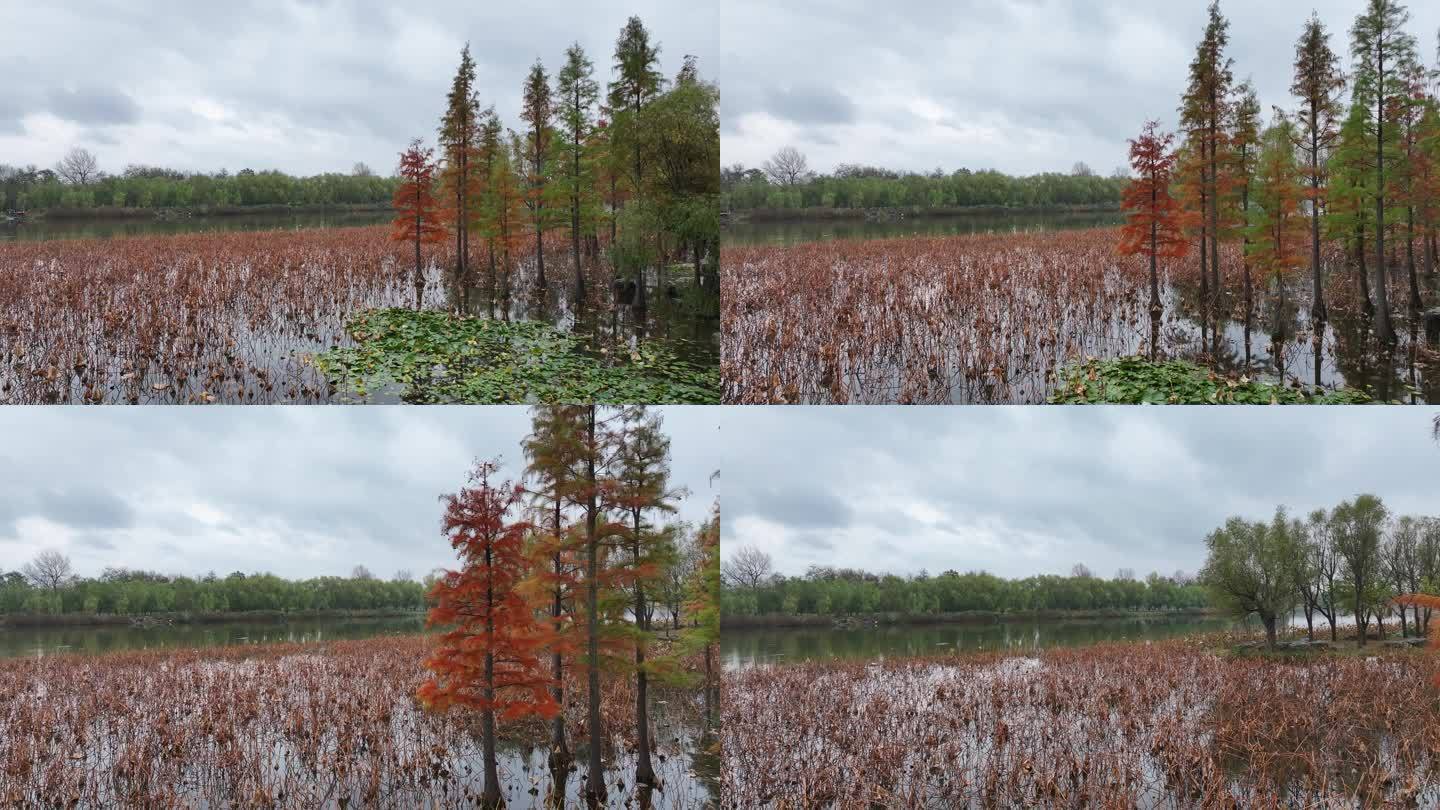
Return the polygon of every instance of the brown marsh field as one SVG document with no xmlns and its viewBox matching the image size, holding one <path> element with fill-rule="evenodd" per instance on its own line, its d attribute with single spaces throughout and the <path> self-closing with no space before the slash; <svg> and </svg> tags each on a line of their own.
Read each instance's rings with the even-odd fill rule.
<svg viewBox="0 0 1440 810">
<path fill-rule="evenodd" d="M 982 652 L 871 661 L 833 661 L 732 668 L 723 679 L 723 788 L 728 806 L 872 808 L 1102 807 L 1106 808 L 1365 807 L 1433 807 L 1440 803 L 1440 700 L 1434 688 L 1440 657 L 1428 652 L 1377 647 L 1372 654 L 1294 659 L 1231 655 L 1217 649 L 1231 639 L 1200 635 L 1189 639 L 1048 649 L 1026 654 Z"/>
<path fill-rule="evenodd" d="M 726 403 L 976 403 L 1043 403 L 1054 391 L 1062 368 L 1085 359 L 1149 354 L 1148 268 L 1143 258 L 1117 256 L 1118 228 L 811 242 L 784 246 L 727 246 L 722 249 L 722 378 Z M 1194 258 L 1160 262 L 1165 309 L 1157 346 L 1160 356 L 1193 360 L 1227 374 L 1284 381 L 1291 386 L 1356 387 L 1383 401 L 1440 402 L 1440 347 L 1426 343 L 1422 329 L 1397 313 L 1398 346 L 1384 351 L 1369 334 L 1353 271 L 1332 270 L 1325 288 L 1331 311 L 1329 327 L 1318 342 L 1311 330 L 1303 279 L 1290 280 L 1284 309 L 1277 317 L 1274 290 L 1255 279 L 1251 328 L 1247 333 L 1240 244 L 1222 244 L 1222 327 L 1202 341 L 1197 290 L 1199 273 Z M 1392 301 L 1403 301 L 1404 273 L 1391 273 Z M 1326 265 L 1339 268 L 1344 259 L 1333 245 Z M 1278 325 L 1287 337 L 1277 347 L 1271 344 Z"/>
<path fill-rule="evenodd" d="M 0 242 L 0 403 L 129 403 L 133 404 L 395 402 L 406 398 L 403 381 L 357 388 L 337 387 L 315 361 L 328 350 L 353 347 L 363 334 L 351 320 L 367 310 L 415 308 L 412 249 L 391 241 L 386 226 Z M 688 274 L 663 281 L 645 312 L 616 301 L 607 264 L 589 264 L 590 306 L 575 307 L 565 283 L 552 283 L 542 296 L 530 281 L 532 262 L 522 255 L 510 277 L 472 291 L 468 312 L 498 324 L 516 324 L 512 365 L 534 364 L 539 380 L 575 377 L 565 370 L 584 366 L 599 375 L 637 376 L 661 385 L 673 370 L 690 380 L 710 376 L 717 360 L 716 323 L 684 296 Z M 440 246 L 429 259 L 420 294 L 421 306 L 430 311 L 453 310 L 442 269 L 453 265 L 453 246 Z M 538 396 L 513 382 L 504 388 L 520 402 Z M 651 345 L 668 366 L 658 369 L 640 367 L 653 358 L 644 347 Z M 557 232 L 551 241 L 559 259 L 569 245 Z"/>
<path fill-rule="evenodd" d="M 476 715 L 424 712 L 413 696 L 427 673 L 420 663 L 433 641 L 423 634 L 313 644 L 281 643 L 190 650 L 71 654 L 0 660 L 0 805 L 36 807 L 193 807 L 197 806 L 372 807 L 473 806 L 481 791 L 479 722 Z M 699 689 L 652 689 L 655 765 L 662 789 L 646 792 L 634 786 L 634 679 L 606 677 L 601 708 L 611 736 L 605 752 L 610 807 L 699 808 L 711 803 L 718 767 Z M 584 781 L 583 767 L 556 775 L 548 767 L 544 721 L 506 725 L 499 766 L 509 807 L 575 807 Z M 564 712 L 574 740 L 583 742 L 584 686 L 572 682 Z"/>
</svg>

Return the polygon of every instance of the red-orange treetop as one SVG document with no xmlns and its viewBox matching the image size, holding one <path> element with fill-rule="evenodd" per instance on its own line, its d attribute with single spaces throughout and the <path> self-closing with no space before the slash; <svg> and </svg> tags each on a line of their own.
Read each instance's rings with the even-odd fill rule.
<svg viewBox="0 0 1440 810">
<path fill-rule="evenodd" d="M 1152 121 L 1147 123 L 1140 137 L 1130 140 L 1130 161 L 1136 176 L 1124 190 L 1122 205 L 1128 215 L 1119 249 L 1122 254 L 1177 258 L 1184 256 L 1189 246 L 1182 228 L 1185 223 L 1182 208 L 1171 192 L 1176 157 L 1171 148 L 1173 134 L 1157 132 L 1158 122 Z"/>
<path fill-rule="evenodd" d="M 541 668 L 539 657 L 551 640 L 552 630 L 536 620 L 536 613 L 517 587 L 528 574 L 524 543 L 530 524 L 511 520 L 511 512 L 519 505 L 523 490 L 507 480 L 497 486 L 490 481 L 498 469 L 493 461 L 477 462 L 469 486 L 442 498 L 446 508 L 441 527 L 460 557 L 463 569 L 446 573 L 429 592 L 433 606 L 426 625 L 449 628 L 425 664 L 433 674 L 416 693 L 425 706 L 442 710 L 454 705 L 498 712 L 503 719 L 529 715 L 554 716 L 561 710 L 547 690 L 552 683 Z"/>
<path fill-rule="evenodd" d="M 412 140 L 409 148 L 400 155 L 399 173 L 400 181 L 394 194 L 393 205 L 396 213 L 393 223 L 392 240 L 399 242 L 419 242 L 423 244 L 434 244 L 445 240 L 446 232 L 440 220 L 439 206 L 434 193 L 434 177 L 436 169 L 432 149 L 424 148 L 419 138 Z"/>
</svg>

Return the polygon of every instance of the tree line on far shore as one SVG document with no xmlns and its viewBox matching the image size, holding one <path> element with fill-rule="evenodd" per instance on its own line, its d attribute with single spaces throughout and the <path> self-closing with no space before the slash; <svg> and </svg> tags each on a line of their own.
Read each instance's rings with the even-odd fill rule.
<svg viewBox="0 0 1440 810">
<path fill-rule="evenodd" d="M 1188 575 L 1180 571 L 1168 576 L 1153 572 L 1141 580 L 1127 569 L 1108 579 L 1095 576 L 1085 565 L 1076 565 L 1069 576 L 1042 575 L 1010 580 L 987 573 L 946 571 L 934 577 L 923 572 L 909 577 L 813 565 L 804 576 L 790 577 L 774 572 L 769 555 L 751 546 L 741 546 L 725 560 L 722 609 L 725 616 L 803 615 L 842 616 L 895 613 L 919 616 L 969 612 L 1018 613 L 1048 611 L 1111 611 L 1196 610 L 1208 606 L 1207 593 Z"/>
<path fill-rule="evenodd" d="M 357 163 L 350 173 L 325 173 L 312 176 L 294 176 L 279 171 L 244 168 L 234 173 L 224 170 L 212 173 L 188 172 L 156 166 L 130 165 L 117 175 L 104 173 L 95 154 L 79 147 L 70 151 L 55 168 L 22 167 L 0 164 L 0 210 L 36 211 L 114 209 L 151 209 L 240 208 L 259 206 L 388 206 L 399 181 L 377 175 L 363 163 Z"/>
<path fill-rule="evenodd" d="M 1394 617 L 1402 636 L 1427 633 L 1433 610 L 1406 597 L 1440 593 L 1440 517 L 1394 516 L 1379 497 L 1363 493 L 1328 510 L 1316 509 L 1303 518 L 1291 517 L 1282 505 L 1268 522 L 1231 517 L 1205 539 L 1210 553 L 1200 577 L 1218 605 L 1237 617 L 1257 616 L 1265 629 L 1269 646 L 1275 646 L 1281 621 L 1297 610 L 1304 613 L 1308 639 L 1314 642 L 1317 628 L 1327 625 L 1331 642 L 1338 640 L 1340 619 L 1353 616 L 1360 646 L 1367 644 L 1372 626 L 1383 639 L 1386 618 Z"/>
<path fill-rule="evenodd" d="M 872 166 L 842 164 L 829 174 L 809 171 L 807 157 L 792 147 L 784 147 L 760 168 L 734 164 L 721 169 L 721 210 L 742 212 L 759 210 L 916 208 L 929 209 L 984 207 L 1035 209 L 1070 207 L 1117 208 L 1129 174 L 1120 169 L 1108 176 L 1100 176 L 1083 163 L 1077 163 L 1069 173 L 1049 172 L 1026 176 L 1008 175 L 998 171 L 961 168 L 948 173 L 938 168 L 928 173 L 896 171 Z"/>
<path fill-rule="evenodd" d="M 238 613 L 248 611 L 295 612 L 325 610 L 422 610 L 429 582 L 418 580 L 407 571 L 398 572 L 389 580 L 377 578 L 363 566 L 356 566 L 349 577 L 327 576 L 293 580 L 266 573 L 234 572 L 222 577 L 212 573 L 197 577 L 168 575 L 157 572 L 110 567 L 94 578 L 75 575 L 69 558 L 54 550 L 43 552 L 16 571 L 0 572 L 0 615 L 51 616 L 74 614 L 131 616 L 161 613 Z"/>
</svg>

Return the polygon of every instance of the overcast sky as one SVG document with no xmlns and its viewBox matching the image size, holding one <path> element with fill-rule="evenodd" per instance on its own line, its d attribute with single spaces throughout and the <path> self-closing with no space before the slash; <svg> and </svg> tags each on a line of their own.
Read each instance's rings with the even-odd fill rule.
<svg viewBox="0 0 1440 810">
<path fill-rule="evenodd" d="M 865 0 L 732 0 L 722 11 L 722 161 L 756 167 L 783 145 L 794 145 L 807 154 L 812 170 L 828 171 L 841 162 L 914 170 L 995 169 L 1018 174 L 1068 170 L 1079 160 L 1105 175 L 1127 162 L 1127 143 L 1150 117 L 1173 129 L 1189 63 L 1205 26 L 1208 0 L 892 0 L 879 4 Z M 1272 105 L 1294 108 L 1290 93 L 1294 45 L 1312 8 L 1319 12 L 1348 68 L 1349 30 L 1365 0 L 1257 2 L 1222 1 L 1222 12 L 1231 20 L 1229 52 L 1237 81 L 1253 75 L 1267 121 Z M 1412 25 L 1424 61 L 1435 63 L 1440 3 L 1410 2 Z"/>
<path fill-rule="evenodd" d="M 1440 446 L 1431 440 L 1433 408 L 1290 408 L 784 407 L 729 407 L 722 418 L 727 441 L 722 549 L 727 556 L 746 543 L 771 553 L 778 571 L 797 576 L 814 563 L 896 573 L 982 570 L 1008 577 L 1067 573 L 1078 562 L 1107 578 L 1123 567 L 1145 573 L 1197 572 L 1204 560 L 1204 536 L 1231 515 L 1267 521 L 1281 503 L 1299 517 L 1365 491 L 1380 495 L 1394 512 L 1440 516 Z"/>
<path fill-rule="evenodd" d="M 97 154 L 102 170 L 115 174 L 131 163 L 204 171 L 278 168 L 292 173 L 349 172 L 357 160 L 389 175 L 410 138 L 420 136 L 432 144 L 462 45 L 470 40 L 482 104 L 494 103 L 506 126 L 517 127 L 522 83 L 535 58 L 541 57 L 552 79 L 572 41 L 582 43 L 603 87 L 610 80 L 614 42 L 630 14 L 638 14 L 661 47 L 662 72 L 672 79 L 687 53 L 698 56 L 702 75 L 714 78 L 718 48 L 717 2 L 546 0 L 502 2 L 455 0 L 397 3 L 374 0 L 228 0 L 224 2 L 171 3 L 154 0 L 0 0 L 0 164 L 52 166 L 70 146 L 84 146 Z"/>
<path fill-rule="evenodd" d="M 529 411 L 523 407 L 408 407 L 340 408 L 267 406 L 251 408 L 0 408 L 0 571 L 15 570 L 42 550 L 55 549 L 69 555 L 78 573 L 92 577 L 109 565 L 188 575 L 264 571 L 290 577 L 348 575 L 357 564 L 386 579 L 402 568 L 419 576 L 438 566 L 453 566 L 454 556 L 440 530 L 441 494 L 457 491 L 475 459 L 502 455 L 506 474 L 518 478 L 525 462 L 518 443 L 529 430 Z M 699 407 L 658 408 L 672 442 L 672 482 L 692 490 L 677 517 L 697 523 L 706 518 L 719 487 L 708 480 L 720 462 L 719 409 Z"/>
</svg>

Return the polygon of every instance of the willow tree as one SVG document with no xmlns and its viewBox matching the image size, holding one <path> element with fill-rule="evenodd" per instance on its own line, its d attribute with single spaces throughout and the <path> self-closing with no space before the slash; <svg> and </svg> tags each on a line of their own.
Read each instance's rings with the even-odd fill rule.
<svg viewBox="0 0 1440 810">
<path fill-rule="evenodd" d="M 1300 595 L 1293 562 L 1301 552 L 1291 524 L 1281 507 L 1270 523 L 1252 523 L 1235 516 L 1206 538 L 1208 557 L 1201 574 L 1202 580 L 1219 605 L 1233 615 L 1241 618 L 1255 614 L 1265 627 L 1267 646 L 1273 649 L 1277 641 L 1277 620 L 1293 607 Z"/>
<path fill-rule="evenodd" d="M 1323 325 L 1327 319 L 1321 263 L 1321 219 L 1328 188 L 1325 156 L 1333 149 L 1339 134 L 1338 121 L 1342 106 L 1340 96 L 1346 81 L 1339 64 L 1339 57 L 1330 47 L 1328 33 L 1316 14 L 1312 14 L 1296 46 L 1293 79 L 1290 92 L 1301 100 L 1300 118 L 1303 128 L 1298 144 L 1305 162 L 1310 224 L 1310 256 L 1312 288 L 1311 315 L 1319 336 L 1323 336 Z"/>
<path fill-rule="evenodd" d="M 1404 77 L 1417 63 L 1416 40 L 1403 29 L 1409 18 L 1409 12 L 1395 0 L 1368 0 L 1365 12 L 1358 16 L 1351 31 L 1351 49 L 1354 66 L 1355 103 L 1366 105 L 1371 111 L 1372 130 L 1366 135 L 1374 161 L 1373 193 L 1375 266 L 1375 333 L 1384 343 L 1393 344 L 1396 340 L 1389 305 L 1385 248 L 1387 184 L 1386 154 L 1394 152 L 1394 131 L 1387 131 L 1386 124 L 1392 120 L 1394 103 L 1404 98 L 1406 91 Z"/>
<path fill-rule="evenodd" d="M 1199 188 L 1201 211 L 1201 290 L 1202 306 L 1208 312 L 1213 310 L 1220 291 L 1221 280 L 1219 256 L 1220 222 L 1220 196 L 1223 192 L 1221 174 L 1227 148 L 1226 128 L 1233 82 L 1232 61 L 1224 54 L 1228 43 L 1228 22 L 1220 12 L 1218 0 L 1213 0 L 1209 6 L 1206 28 L 1189 68 L 1189 82 L 1180 107 L 1180 123 L 1198 152 Z"/>
<path fill-rule="evenodd" d="M 1359 646 L 1365 646 L 1370 615 L 1379 607 L 1383 600 L 1376 587 L 1379 576 L 1381 543 L 1389 514 L 1383 502 L 1375 495 L 1363 494 L 1334 508 L 1331 515 L 1332 535 L 1359 634 Z"/>
<path fill-rule="evenodd" d="M 575 43 L 566 50 L 566 62 L 556 76 L 555 96 L 558 100 L 554 113 L 560 126 L 567 158 L 564 179 L 568 184 L 573 266 L 577 301 L 583 301 L 585 294 L 585 282 L 582 268 L 580 243 L 583 212 L 593 196 L 588 168 L 589 162 L 583 160 L 586 142 L 593 128 L 593 108 L 599 96 L 598 84 L 593 78 L 593 65 L 579 44 Z"/>
</svg>

